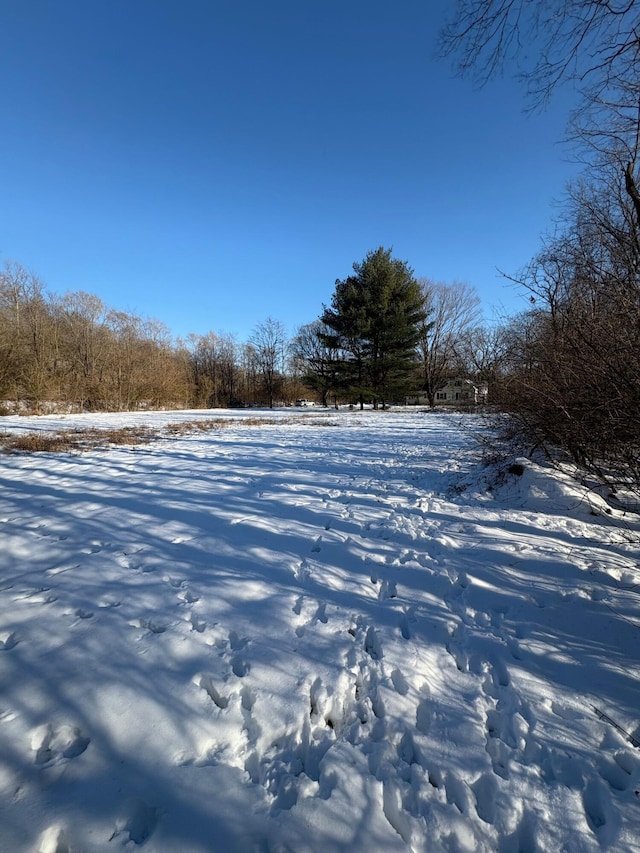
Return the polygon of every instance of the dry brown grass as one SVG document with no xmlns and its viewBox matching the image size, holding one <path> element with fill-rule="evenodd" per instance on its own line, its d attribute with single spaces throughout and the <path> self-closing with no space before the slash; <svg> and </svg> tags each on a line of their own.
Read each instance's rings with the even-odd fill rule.
<svg viewBox="0 0 640 853">
<path fill-rule="evenodd" d="M 132 445 L 147 442 L 153 439 L 157 435 L 151 430 L 144 427 L 125 427 L 111 430 L 81 429 L 62 430 L 57 432 L 31 432 L 16 434 L 5 432 L 0 435 L 0 447 L 6 452 L 47 453 L 58 453 L 88 450 L 111 445 Z"/>
<path fill-rule="evenodd" d="M 55 432 L 29 432 L 18 434 L 6 432 L 0 433 L 0 449 L 9 453 L 51 453 L 80 452 L 117 445 L 136 445 L 150 442 L 162 438 L 184 436 L 191 433 L 206 432 L 237 426 L 254 427 L 298 423 L 311 417 L 307 415 L 283 419 L 252 417 L 235 419 L 214 418 L 167 424 L 164 428 L 156 430 L 143 426 L 123 427 L 116 429 L 72 429 Z M 313 422 L 320 425 L 326 425 L 328 421 L 316 417 Z"/>
<path fill-rule="evenodd" d="M 76 446 L 72 435 L 41 433 L 30 433 L 18 435 L 4 433 L 0 438 L 4 450 L 11 452 L 40 453 L 40 452 L 59 453 L 71 450 Z"/>
</svg>

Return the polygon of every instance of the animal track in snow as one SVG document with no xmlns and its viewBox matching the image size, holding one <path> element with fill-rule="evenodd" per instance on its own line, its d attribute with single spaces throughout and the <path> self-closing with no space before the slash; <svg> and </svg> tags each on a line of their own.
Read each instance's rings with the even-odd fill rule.
<svg viewBox="0 0 640 853">
<path fill-rule="evenodd" d="M 293 571 L 295 579 L 300 583 L 304 583 L 308 579 L 311 574 L 311 568 L 307 560 L 303 558 L 300 562 L 295 565 Z"/>
<path fill-rule="evenodd" d="M 104 595 L 99 598 L 96 602 L 97 606 L 102 609 L 109 609 L 119 607 L 121 604 L 121 600 L 115 597 L 108 595 Z"/>
<path fill-rule="evenodd" d="M 184 605 L 191 605 L 196 603 L 201 599 L 198 595 L 192 592 L 188 588 L 184 588 L 178 593 L 178 597 Z"/>
<path fill-rule="evenodd" d="M 417 622 L 417 619 L 415 615 L 415 607 L 411 606 L 404 610 L 399 622 L 400 633 L 404 640 L 409 640 L 412 636 L 411 625 Z"/>
<path fill-rule="evenodd" d="M 502 661 L 498 660 L 493 663 L 485 663 L 485 672 L 482 687 L 488 706 L 485 719 L 486 737 L 486 750 L 492 762 L 494 772 L 503 778 L 509 778 L 511 761 L 525 762 L 524 754 L 538 748 L 530 733 L 536 724 L 536 719 L 527 703 L 522 700 L 512 684 L 510 674 Z"/>
<path fill-rule="evenodd" d="M 499 787 L 494 773 L 483 773 L 470 787 L 476 799 L 475 809 L 481 820 L 488 824 L 494 824 L 496 816 L 496 803 Z"/>
<path fill-rule="evenodd" d="M 299 623 L 295 629 L 296 636 L 303 637 L 307 629 L 312 627 L 318 623 L 327 624 L 329 620 L 326 612 L 327 602 L 319 602 L 311 597 L 307 598 L 301 595 L 296 598 L 292 611 L 300 618 Z"/>
<path fill-rule="evenodd" d="M 196 634 L 202 634 L 207 628 L 207 624 L 204 619 L 202 619 L 192 610 L 189 616 L 189 621 L 191 624 L 191 630 L 196 632 Z"/>
<path fill-rule="evenodd" d="M 16 635 L 14 632 L 6 632 L 0 632 L 0 651 L 8 651 L 14 648 L 18 643 Z"/>
<path fill-rule="evenodd" d="M 319 603 L 314 619 L 324 624 L 328 623 L 328 618 L 326 614 L 326 603 Z"/>
<path fill-rule="evenodd" d="M 381 643 L 377 633 L 374 627 L 370 626 L 367 630 L 364 643 L 364 651 L 375 661 L 380 661 L 383 657 L 383 652 Z"/>
<path fill-rule="evenodd" d="M 81 620 L 91 619 L 94 615 L 92 611 L 85 610 L 82 608 L 78 608 L 74 611 L 74 615 Z"/>
<path fill-rule="evenodd" d="M 66 831 L 61 827 L 57 826 L 53 826 L 46 829 L 41 835 L 38 847 L 38 853 L 72 853 L 68 843 Z"/>
<path fill-rule="evenodd" d="M 41 766 L 64 760 L 70 760 L 84 753 L 90 742 L 90 738 L 85 736 L 78 727 L 66 725 L 57 726 L 48 723 L 32 731 L 31 742 L 31 748 L 35 752 L 34 763 Z"/>
<path fill-rule="evenodd" d="M 485 694 L 495 699 L 501 698 L 501 689 L 510 687 L 511 679 L 507 668 L 500 660 L 496 660 L 493 665 L 489 664 L 485 664 L 486 676 L 483 682 L 482 688 Z"/>
<path fill-rule="evenodd" d="M 612 822 L 613 816 L 613 807 L 610 795 L 600 779 L 591 779 L 582 794 L 582 802 L 587 822 L 591 830 L 602 842 L 606 842 L 607 831 Z"/>
<path fill-rule="evenodd" d="M 428 685 L 424 684 L 421 689 L 423 697 L 420 701 L 416 709 L 416 727 L 417 731 L 425 735 L 430 732 L 434 717 L 434 710 L 430 695 Z"/>
<path fill-rule="evenodd" d="M 393 599 L 397 598 L 397 589 L 395 581 L 382 580 L 378 594 L 378 599 L 381 601 L 389 599 Z"/>
<path fill-rule="evenodd" d="M 140 618 L 130 623 L 131 627 L 139 628 L 147 630 L 153 634 L 162 634 L 168 629 L 168 625 L 153 619 Z"/>
<path fill-rule="evenodd" d="M 229 704 L 229 698 L 220 693 L 214 684 L 212 676 L 208 675 L 202 675 L 199 680 L 199 685 L 207 694 L 217 707 L 223 710 L 227 708 Z"/>
<path fill-rule="evenodd" d="M 232 651 L 239 651 L 243 649 L 248 645 L 249 641 L 248 637 L 240 637 L 235 630 L 230 631 L 228 636 L 229 646 Z"/>
<path fill-rule="evenodd" d="M 394 669 L 391 674 L 391 680 L 396 692 L 403 696 L 407 695 L 409 691 L 409 684 L 400 669 Z"/>
<path fill-rule="evenodd" d="M 30 604 L 51 604 L 57 600 L 57 596 L 53 593 L 51 591 L 49 587 L 41 587 L 37 589 L 24 590 L 14 598 L 14 601 L 24 601 Z"/>
<path fill-rule="evenodd" d="M 136 845 L 142 845 L 148 840 L 155 830 L 160 815 L 158 809 L 149 805 L 140 798 L 132 798 L 123 805 L 121 815 L 116 824 L 116 828 L 108 841 L 111 841 L 122 834 L 128 835 L 129 840 Z"/>
<path fill-rule="evenodd" d="M 456 667 L 459 671 L 465 673 L 469 671 L 469 661 L 467 649 L 467 644 L 466 629 L 463 624 L 459 624 L 450 631 L 450 636 L 445 646 L 446 650 L 454 660 Z"/>
<path fill-rule="evenodd" d="M 236 655 L 230 660 L 231 667 L 233 674 L 239 678 L 243 678 L 250 672 L 250 664 L 240 656 Z"/>
</svg>

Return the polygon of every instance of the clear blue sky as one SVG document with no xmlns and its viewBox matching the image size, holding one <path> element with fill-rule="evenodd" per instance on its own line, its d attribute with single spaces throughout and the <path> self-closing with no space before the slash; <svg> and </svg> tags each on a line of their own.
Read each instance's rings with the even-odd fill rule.
<svg viewBox="0 0 640 853">
<path fill-rule="evenodd" d="M 437 33 L 451 4 L 445 0 L 134 0 L 0 0 L 0 261 L 16 260 L 38 275 L 52 292 L 83 290 L 99 295 L 108 306 L 163 320 L 175 336 L 212 331 L 236 334 L 241 342 L 270 315 L 290 331 L 316 318 L 333 293 L 336 278 L 345 278 L 370 249 L 385 246 L 411 265 L 417 275 L 476 286 L 487 314 L 519 311 L 527 302 L 498 276 L 496 267 L 514 274 L 530 259 L 557 211 L 553 204 L 576 169 L 561 144 L 568 107 L 561 94 L 544 114 L 524 115 L 522 89 L 512 80 L 499 80 L 480 91 L 453 77 L 449 65 L 434 58 Z"/>
</svg>

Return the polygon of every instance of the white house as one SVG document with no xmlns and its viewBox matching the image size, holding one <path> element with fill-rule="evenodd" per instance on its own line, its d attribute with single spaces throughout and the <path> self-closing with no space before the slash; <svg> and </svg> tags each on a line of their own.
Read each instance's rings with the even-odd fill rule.
<svg viewBox="0 0 640 853">
<path fill-rule="evenodd" d="M 437 403 L 468 403 L 481 404 L 487 402 L 488 386 L 484 383 L 475 383 L 468 379 L 452 379 L 436 391 L 435 399 Z"/>
<path fill-rule="evenodd" d="M 451 379 L 437 389 L 435 396 L 435 405 L 444 404 L 479 405 L 487 402 L 488 388 L 487 383 L 477 383 L 467 379 Z M 425 394 L 406 398 L 407 405 L 428 405 L 428 400 Z"/>
</svg>

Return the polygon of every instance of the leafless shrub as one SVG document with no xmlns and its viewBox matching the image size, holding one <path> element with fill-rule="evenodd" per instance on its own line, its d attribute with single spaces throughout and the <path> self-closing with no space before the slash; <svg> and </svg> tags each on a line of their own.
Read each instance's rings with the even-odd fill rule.
<svg viewBox="0 0 640 853">
<path fill-rule="evenodd" d="M 521 281 L 530 292 L 533 309 L 512 322 L 508 369 L 501 385 L 495 389 L 500 404 L 513 415 L 514 422 L 532 446 L 559 447 L 569 452 L 577 464 L 588 467 L 609 483 L 633 481 L 640 489 L 640 278 L 640 245 L 637 230 L 628 214 L 628 203 L 619 198 L 616 204 L 584 188 L 574 198 L 574 220 L 563 234 L 548 242 L 527 270 Z"/>
</svg>

